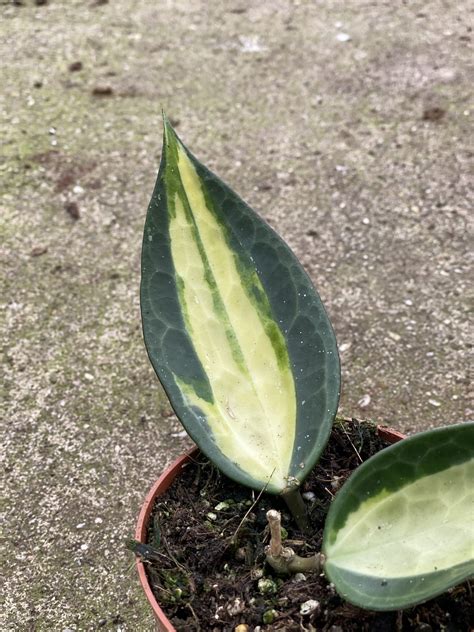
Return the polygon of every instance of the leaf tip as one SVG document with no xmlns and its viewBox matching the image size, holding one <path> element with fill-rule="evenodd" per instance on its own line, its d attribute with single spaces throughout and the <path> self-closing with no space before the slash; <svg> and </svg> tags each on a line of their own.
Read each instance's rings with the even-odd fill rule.
<svg viewBox="0 0 474 632">
<path fill-rule="evenodd" d="M 167 146 L 171 142 L 177 140 L 177 136 L 175 131 L 163 108 L 162 110 L 162 114 L 164 134 L 164 139 Z"/>
</svg>

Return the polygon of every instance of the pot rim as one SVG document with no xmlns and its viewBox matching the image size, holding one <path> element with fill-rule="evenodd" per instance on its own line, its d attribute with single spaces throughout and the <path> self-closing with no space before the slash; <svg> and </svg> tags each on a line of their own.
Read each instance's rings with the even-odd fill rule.
<svg viewBox="0 0 474 632">
<path fill-rule="evenodd" d="M 141 543 L 146 544 L 146 533 L 149 519 L 153 509 L 156 498 L 164 493 L 179 474 L 185 464 L 189 462 L 192 458 L 200 450 L 196 445 L 176 459 L 167 467 L 150 489 L 141 508 L 138 518 L 135 534 L 135 539 Z M 160 632 L 177 632 L 175 627 L 171 623 L 161 608 L 150 586 L 143 561 L 137 557 L 136 564 L 140 582 L 157 621 Z M 405 438 L 406 435 L 388 426 L 377 424 L 377 433 L 383 439 L 391 443 L 395 443 Z"/>
</svg>

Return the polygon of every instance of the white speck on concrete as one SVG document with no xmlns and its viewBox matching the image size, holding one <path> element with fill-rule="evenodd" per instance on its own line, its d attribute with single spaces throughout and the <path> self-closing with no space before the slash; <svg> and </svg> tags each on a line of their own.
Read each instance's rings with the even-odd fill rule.
<svg viewBox="0 0 474 632">
<path fill-rule="evenodd" d="M 358 400 L 358 404 L 359 408 L 367 408 L 369 405 L 371 401 L 371 397 L 369 394 L 365 394 L 363 397 Z"/>
</svg>

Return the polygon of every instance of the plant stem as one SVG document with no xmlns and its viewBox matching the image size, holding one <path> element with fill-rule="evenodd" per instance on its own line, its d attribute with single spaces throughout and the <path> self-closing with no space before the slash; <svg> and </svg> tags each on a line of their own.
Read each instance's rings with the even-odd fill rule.
<svg viewBox="0 0 474 632">
<path fill-rule="evenodd" d="M 271 537 L 269 546 L 266 549 L 266 560 L 277 573 L 284 574 L 313 571 L 314 572 L 320 572 L 324 563 L 324 557 L 320 552 L 306 559 L 295 554 L 291 548 L 283 547 L 281 540 L 281 516 L 279 512 L 274 510 L 269 510 L 266 515 L 269 525 Z"/>
<path fill-rule="evenodd" d="M 298 487 L 296 486 L 286 488 L 281 494 L 286 503 L 289 510 L 295 520 L 298 527 L 303 533 L 307 533 L 309 530 L 309 525 L 307 509 Z"/>
<path fill-rule="evenodd" d="M 275 510 L 269 510 L 266 515 L 268 521 L 270 532 L 270 541 L 268 555 L 277 557 L 280 556 L 282 551 L 281 528 L 281 516 L 279 512 Z"/>
</svg>

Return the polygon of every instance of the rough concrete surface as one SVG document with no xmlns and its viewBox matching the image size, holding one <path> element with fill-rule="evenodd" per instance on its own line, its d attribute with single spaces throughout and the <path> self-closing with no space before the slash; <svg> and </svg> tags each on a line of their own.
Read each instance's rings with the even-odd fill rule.
<svg viewBox="0 0 474 632">
<path fill-rule="evenodd" d="M 3 404 L 4 529 L 2 631 L 153 630 L 152 618 L 137 583 L 132 557 L 124 548 L 146 491 L 165 465 L 187 445 L 149 365 L 141 338 L 138 295 L 141 231 L 158 164 L 161 141 L 160 111 L 163 106 L 192 151 L 264 215 L 297 252 L 320 292 L 336 329 L 343 365 L 342 413 L 373 418 L 409 431 L 468 419 L 468 215 L 472 202 L 469 137 L 474 111 L 470 102 L 473 4 L 467 0 L 448 2 L 291 1 L 117 0 L 50 0 L 42 6 L 32 0 L 12 2 L 0 2 L 1 116 L 1 187 Z"/>
</svg>

